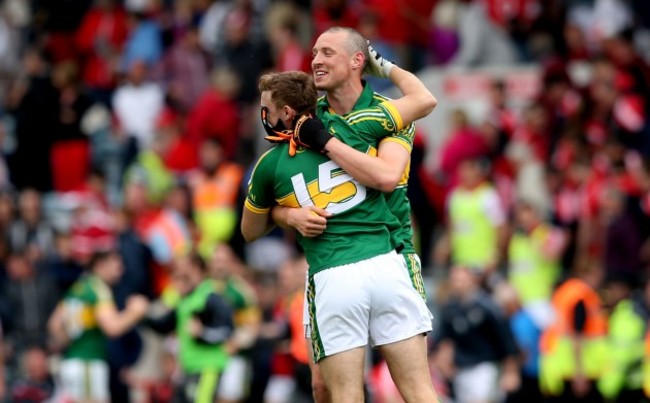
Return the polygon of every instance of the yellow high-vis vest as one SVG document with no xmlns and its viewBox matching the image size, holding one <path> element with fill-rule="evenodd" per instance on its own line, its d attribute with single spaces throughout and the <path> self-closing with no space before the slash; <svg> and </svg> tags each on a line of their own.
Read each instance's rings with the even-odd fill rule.
<svg viewBox="0 0 650 403">
<path fill-rule="evenodd" d="M 607 353 L 607 345 L 606 340 L 607 326 L 606 317 L 602 311 L 602 306 L 600 297 L 587 283 L 580 279 L 574 278 L 566 281 L 553 293 L 552 304 L 556 315 L 555 322 L 542 333 L 540 344 L 540 388 L 545 394 L 555 396 L 563 394 L 564 381 L 572 379 L 576 373 L 576 365 L 580 364 L 584 374 L 589 379 L 596 380 L 602 375 Z M 581 300 L 586 306 L 586 320 L 585 327 L 581 335 L 582 339 L 582 347 L 581 362 L 576 363 L 572 337 L 576 336 L 573 331 L 574 309 Z"/>
</svg>

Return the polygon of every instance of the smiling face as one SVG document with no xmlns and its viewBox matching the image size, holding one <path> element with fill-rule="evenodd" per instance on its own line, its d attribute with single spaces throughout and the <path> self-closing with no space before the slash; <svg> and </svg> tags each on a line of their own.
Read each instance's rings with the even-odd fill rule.
<svg viewBox="0 0 650 403">
<path fill-rule="evenodd" d="M 351 52 L 346 45 L 350 34 L 346 31 L 342 30 L 336 31 L 327 31 L 320 36 L 313 47 L 312 54 L 313 58 L 312 63 L 312 67 L 316 89 L 324 91 L 332 91 L 342 86 L 353 77 L 357 76 L 360 78 L 364 63 L 364 57 L 362 52 Z"/>
</svg>

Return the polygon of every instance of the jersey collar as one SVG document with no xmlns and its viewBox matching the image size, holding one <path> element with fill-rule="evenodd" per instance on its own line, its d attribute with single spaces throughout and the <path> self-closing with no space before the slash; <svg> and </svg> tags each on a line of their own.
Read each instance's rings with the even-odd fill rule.
<svg viewBox="0 0 650 403">
<path fill-rule="evenodd" d="M 374 91 L 368 83 L 364 80 L 362 80 L 363 88 L 362 92 L 354 106 L 352 111 L 356 110 L 371 107 L 372 105 L 374 95 Z M 318 112 L 322 113 L 329 111 L 330 107 L 326 94 L 318 100 L 317 104 Z"/>
</svg>

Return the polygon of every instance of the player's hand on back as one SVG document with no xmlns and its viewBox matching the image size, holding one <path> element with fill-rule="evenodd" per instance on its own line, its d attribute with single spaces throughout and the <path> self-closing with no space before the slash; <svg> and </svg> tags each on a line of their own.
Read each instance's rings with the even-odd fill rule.
<svg viewBox="0 0 650 403">
<path fill-rule="evenodd" d="M 302 115 L 296 122 L 293 132 L 293 138 L 296 144 L 309 148 L 315 151 L 322 152 L 327 142 L 333 138 L 333 137 L 327 130 L 322 122 L 318 119 L 307 115 Z"/>
<path fill-rule="evenodd" d="M 316 237 L 320 235 L 325 231 L 327 224 L 327 218 L 331 217 L 332 214 L 321 208 L 314 206 L 308 206 L 310 207 L 295 208 L 289 210 L 287 218 L 287 224 L 296 229 L 299 233 L 305 237 Z"/>
</svg>

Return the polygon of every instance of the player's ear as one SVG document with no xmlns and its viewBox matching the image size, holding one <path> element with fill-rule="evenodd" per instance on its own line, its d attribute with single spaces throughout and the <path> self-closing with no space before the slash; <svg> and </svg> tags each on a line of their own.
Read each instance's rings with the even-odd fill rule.
<svg viewBox="0 0 650 403">
<path fill-rule="evenodd" d="M 287 120 L 293 117 L 294 112 L 292 108 L 287 105 L 284 105 L 282 109 L 280 118 L 284 120 Z"/>
<path fill-rule="evenodd" d="M 363 53 L 363 52 L 358 51 L 353 54 L 351 60 L 352 68 L 356 70 L 357 69 L 363 69 L 365 61 L 365 57 Z"/>
</svg>

